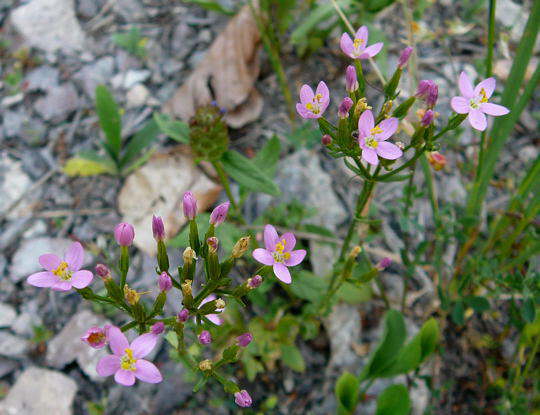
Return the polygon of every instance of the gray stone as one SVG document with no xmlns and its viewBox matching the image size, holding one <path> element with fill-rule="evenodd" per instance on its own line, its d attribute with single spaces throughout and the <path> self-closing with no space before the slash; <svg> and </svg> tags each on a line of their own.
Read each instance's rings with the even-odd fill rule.
<svg viewBox="0 0 540 415">
<path fill-rule="evenodd" d="M 0 304 L 0 328 L 5 327 L 9 327 L 13 323 L 17 316 L 17 313 L 15 309 L 11 306 L 7 304 L 1 303 Z"/>
<path fill-rule="evenodd" d="M 92 348 L 80 340 L 80 337 L 84 335 L 87 329 L 94 326 L 102 327 L 106 324 L 111 324 L 101 316 L 96 315 L 89 311 L 83 310 L 74 315 L 59 333 L 53 339 L 48 342 L 46 361 L 48 365 L 59 369 L 76 360 L 80 368 L 94 381 L 103 381 L 106 379 L 99 376 L 96 371 L 96 366 L 99 360 L 103 355 L 103 351 Z"/>
<path fill-rule="evenodd" d="M 185 380 L 186 370 L 183 365 L 173 361 L 167 361 L 160 369 L 163 376 L 167 381 L 160 384 L 153 400 L 153 407 L 150 413 L 163 414 L 171 414 L 174 409 L 179 407 L 191 394 L 191 388 Z"/>
<path fill-rule="evenodd" d="M 0 358 L 0 378 L 1 378 L 12 372 L 17 366 L 16 362 L 12 360 L 3 358 Z"/>
<path fill-rule="evenodd" d="M 495 12 L 496 19 L 505 26 L 511 29 L 511 37 L 514 41 L 519 39 L 524 30 L 527 19 L 527 12 L 525 7 L 510 0 L 499 0 Z"/>
<path fill-rule="evenodd" d="M 114 68 L 114 58 L 110 56 L 106 56 L 91 64 L 85 66 L 73 77 L 80 82 L 84 91 L 89 97 L 93 99 L 95 95 L 95 89 L 100 84 L 107 84 L 113 76 Z"/>
<path fill-rule="evenodd" d="M 1 234 L 0 232 L 0 251 L 4 251 L 13 246 L 15 242 L 24 231 L 32 220 L 28 219 L 15 219 L 4 224 L 3 229 Z M 1 167 L 0 169 L 0 173 L 2 173 Z M 2 210 L 0 207 L 0 213 Z"/>
<path fill-rule="evenodd" d="M 27 116 L 23 109 L 21 109 L 14 111 L 4 111 L 3 116 L 3 125 L 4 133 L 5 137 L 14 137 L 19 135 L 22 128 L 23 122 Z"/>
<path fill-rule="evenodd" d="M 127 22 L 132 22 L 144 18 L 146 14 L 144 9 L 138 0 L 116 0 L 114 3 L 114 8 L 116 13 L 123 17 Z"/>
<path fill-rule="evenodd" d="M 1 104 L 2 107 L 7 108 L 17 104 L 23 101 L 24 97 L 24 95 L 22 92 L 17 94 L 7 96 L 2 99 Z"/>
<path fill-rule="evenodd" d="M 28 350 L 29 346 L 28 342 L 24 339 L 13 335 L 5 331 L 0 331 L 0 355 L 6 357 L 17 358 L 21 358 L 25 355 Z"/>
<path fill-rule="evenodd" d="M 450 176 L 444 176 L 441 180 L 441 184 L 440 188 L 445 190 L 441 193 L 441 198 L 447 201 L 447 202 L 462 205 L 464 204 L 467 196 L 467 193 L 461 179 L 458 174 L 454 174 Z"/>
<path fill-rule="evenodd" d="M 59 372 L 35 367 L 30 367 L 21 374 L 14 385 L 10 390 L 7 396 L 0 404 L 0 413 L 3 415 L 41 415 L 45 414 L 56 415 L 71 415 L 73 411 L 72 407 L 74 398 L 77 391 L 77 386 L 74 380 Z"/>
<path fill-rule="evenodd" d="M 310 247 L 309 251 L 310 253 L 309 258 L 313 268 L 313 272 L 317 275 L 322 277 L 332 271 L 333 264 L 337 256 L 339 251 L 336 247 L 314 241 L 310 241 L 309 246 Z"/>
<path fill-rule="evenodd" d="M 89 19 L 93 18 L 99 11 L 104 4 L 104 1 L 98 0 L 79 0 L 77 3 L 77 14 L 84 18 Z"/>
<path fill-rule="evenodd" d="M 36 118 L 26 118 L 23 122 L 19 134 L 19 138 L 25 141 L 28 145 L 33 146 L 37 146 L 41 145 L 45 143 L 46 133 L 47 128 L 45 124 L 40 120 Z"/>
<path fill-rule="evenodd" d="M 324 319 L 323 323 L 327 331 L 330 342 L 331 350 L 329 366 L 340 367 L 346 367 L 355 366 L 358 361 L 358 357 L 354 351 L 353 345 L 358 342 L 360 336 L 361 324 L 360 316 L 357 309 L 351 305 L 343 304 L 339 304 L 334 307 L 332 312 L 328 317 Z"/>
<path fill-rule="evenodd" d="M 20 162 L 13 160 L 5 153 L 0 153 L 0 193 L 3 197 L 0 197 L 0 213 L 5 212 L 14 202 L 20 198 L 27 189 L 31 186 L 32 182 L 30 178 L 23 172 Z M 13 219 L 20 216 L 25 209 L 29 205 L 28 200 L 22 201 L 19 205 L 6 215 L 8 219 Z"/>
<path fill-rule="evenodd" d="M 60 122 L 66 119 L 68 115 L 79 107 L 79 96 L 74 86 L 70 83 L 66 83 L 50 91 L 46 96 L 41 98 L 36 101 L 35 106 L 36 111 L 46 120 L 51 120 L 55 122 Z"/>
<path fill-rule="evenodd" d="M 21 156 L 22 156 L 22 166 L 25 172 L 34 180 L 38 180 L 45 174 L 50 170 L 50 166 L 48 162 L 43 157 L 41 152 L 33 150 L 31 151 L 24 151 Z"/>
<path fill-rule="evenodd" d="M 13 282 L 19 282 L 24 278 L 35 272 L 41 271 L 42 269 L 38 261 L 40 255 L 47 253 L 55 253 L 61 257 L 73 242 L 68 239 L 60 238 L 41 237 L 24 240 L 14 254 L 10 268 L 10 277 Z M 89 264 L 91 261 L 91 257 L 86 251 L 84 264 Z"/>
<path fill-rule="evenodd" d="M 138 83 L 129 90 L 126 95 L 126 104 L 127 108 L 135 108 L 143 106 L 147 101 L 150 95 L 150 91 L 142 83 Z"/>
<path fill-rule="evenodd" d="M 41 326 L 43 322 L 37 312 L 32 314 L 28 313 L 22 313 L 16 318 L 11 327 L 12 330 L 18 335 L 27 338 L 31 338 L 34 334 L 34 327 Z"/>
<path fill-rule="evenodd" d="M 113 87 L 118 88 L 130 89 L 132 87 L 137 84 L 146 81 L 150 77 L 151 73 L 149 70 L 128 70 L 127 72 L 118 74 L 112 79 L 112 83 Z"/>
<path fill-rule="evenodd" d="M 34 91 L 40 91 L 47 92 L 52 90 L 59 86 L 59 71 L 57 68 L 45 65 L 31 71 L 26 77 L 27 86 L 26 90 L 31 92 Z"/>
<path fill-rule="evenodd" d="M 5 257 L 5 256 L 0 254 L 0 280 L 2 280 L 5 275 L 5 271 L 7 266 L 7 261 Z"/>
</svg>

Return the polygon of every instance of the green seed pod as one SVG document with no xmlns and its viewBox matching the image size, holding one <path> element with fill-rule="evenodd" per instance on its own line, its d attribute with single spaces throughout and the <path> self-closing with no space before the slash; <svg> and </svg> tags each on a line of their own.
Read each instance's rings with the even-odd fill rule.
<svg viewBox="0 0 540 415">
<path fill-rule="evenodd" d="M 228 150 L 229 140 L 228 130 L 219 108 L 213 105 L 208 105 L 198 109 L 190 121 L 190 131 L 189 135 L 191 148 L 195 157 L 201 159 L 209 161 L 215 161 L 219 160 L 224 152 Z"/>
</svg>

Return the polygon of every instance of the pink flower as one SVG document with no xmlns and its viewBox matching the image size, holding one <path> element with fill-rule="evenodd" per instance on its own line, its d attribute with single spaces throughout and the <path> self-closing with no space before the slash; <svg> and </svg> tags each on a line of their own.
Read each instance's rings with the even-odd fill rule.
<svg viewBox="0 0 540 415">
<path fill-rule="evenodd" d="M 192 192 L 189 191 L 184 193 L 183 198 L 183 210 L 185 217 L 189 220 L 193 220 L 197 214 L 197 201 Z"/>
<path fill-rule="evenodd" d="M 413 48 L 411 47 L 406 47 L 401 53 L 401 54 L 398 60 L 398 64 L 399 68 L 401 68 L 405 67 L 413 51 Z"/>
<path fill-rule="evenodd" d="M 492 77 L 480 82 L 473 90 L 473 85 L 465 72 L 461 72 L 459 79 L 459 88 L 462 96 L 453 97 L 451 101 L 451 105 L 454 111 L 459 114 L 468 114 L 468 119 L 471 126 L 480 131 L 484 131 L 487 127 L 487 120 L 485 114 L 495 116 L 507 115 L 509 111 L 506 107 L 497 104 L 489 103 L 488 100 L 492 95 L 496 85 L 496 80 Z"/>
<path fill-rule="evenodd" d="M 429 80 L 421 80 L 418 85 L 416 93 L 416 96 L 426 101 L 426 103 L 429 108 L 433 108 L 435 106 L 438 96 L 438 88 L 437 84 L 433 81 Z"/>
<path fill-rule="evenodd" d="M 402 156 L 403 152 L 399 147 L 386 141 L 389 138 L 397 131 L 398 125 L 398 119 L 394 117 L 383 120 L 376 127 L 374 124 L 374 118 L 371 110 L 366 110 L 360 117 L 358 122 L 359 134 L 359 144 L 362 150 L 362 158 L 367 162 L 375 166 L 379 163 L 378 157 L 394 160 Z"/>
<path fill-rule="evenodd" d="M 340 43 L 341 50 L 347 55 L 353 59 L 367 59 L 375 56 L 379 53 L 383 46 L 382 41 L 367 47 L 368 37 L 368 28 L 365 26 L 361 26 L 356 33 L 353 41 L 348 34 L 344 33 L 341 38 Z"/>
<path fill-rule="evenodd" d="M 156 241 L 164 240 L 165 236 L 165 232 L 164 225 L 162 218 L 158 216 L 153 215 L 152 220 L 152 226 L 153 236 Z"/>
<path fill-rule="evenodd" d="M 425 127 L 429 126 L 433 121 L 435 116 L 435 114 L 432 109 L 427 109 L 429 110 L 426 110 L 420 122 L 421 125 Z"/>
<path fill-rule="evenodd" d="M 223 322 L 222 318 L 217 314 L 208 314 L 204 316 L 213 323 L 217 325 L 221 325 Z M 199 308 L 203 306 L 205 304 L 216 299 L 216 295 L 212 294 L 203 299 L 202 301 L 199 307 Z M 221 309 L 216 309 L 216 312 L 220 313 L 225 309 L 223 308 L 219 308 Z"/>
<path fill-rule="evenodd" d="M 298 265 L 306 257 L 306 250 L 293 250 L 296 243 L 296 239 L 292 233 L 288 232 L 279 237 L 275 228 L 271 225 L 266 225 L 264 231 L 264 237 L 265 249 L 259 248 L 254 250 L 252 254 L 255 259 L 264 265 L 273 266 L 274 273 L 278 279 L 287 284 L 291 284 L 291 276 L 287 267 Z"/>
<path fill-rule="evenodd" d="M 115 226 L 114 232 L 115 238 L 117 242 L 120 246 L 130 246 L 133 242 L 135 234 L 134 228 L 131 224 L 122 222 Z"/>
<path fill-rule="evenodd" d="M 163 333 L 165 329 L 165 326 L 163 322 L 157 322 L 151 326 L 151 333 L 156 336 Z"/>
<path fill-rule="evenodd" d="M 236 404 L 241 407 L 250 407 L 252 404 L 252 399 L 249 394 L 246 390 L 242 390 L 240 391 L 235 393 L 234 395 Z"/>
<path fill-rule="evenodd" d="M 39 262 L 46 271 L 35 273 L 31 275 L 27 278 L 27 283 L 37 287 L 45 287 L 50 288 L 56 291 L 68 291 L 73 287 L 80 289 L 87 287 L 91 282 L 93 278 L 93 272 L 86 270 L 80 270 L 84 259 L 84 250 L 82 246 L 79 242 L 74 242 L 68 249 L 64 256 L 63 260 L 55 254 L 44 254 L 39 257 Z"/>
<path fill-rule="evenodd" d="M 85 335 L 81 336 L 81 340 L 86 343 L 93 348 L 97 349 L 101 349 L 106 345 L 108 341 L 107 337 L 107 333 L 110 327 L 111 326 L 107 325 L 103 328 L 97 327 L 92 327 L 86 331 Z"/>
<path fill-rule="evenodd" d="M 188 320 L 189 316 L 189 312 L 187 309 L 183 309 L 178 313 L 177 318 L 177 320 L 182 323 L 186 322 Z"/>
<path fill-rule="evenodd" d="M 390 258 L 386 257 L 384 257 L 376 264 L 375 268 L 376 268 L 381 271 L 387 268 L 392 264 L 392 260 Z"/>
<path fill-rule="evenodd" d="M 109 345 L 113 354 L 102 357 L 98 363 L 96 369 L 98 374 L 105 377 L 113 375 L 116 382 L 125 386 L 132 386 L 135 382 L 135 378 L 148 383 L 158 383 L 162 381 L 162 375 L 154 364 L 142 358 L 150 353 L 155 346 L 158 338 L 155 334 L 150 333 L 146 333 L 138 337 L 130 344 L 125 336 L 118 327 L 112 326 L 108 330 Z"/>
<path fill-rule="evenodd" d="M 160 290 L 163 291 L 169 291 L 172 287 L 172 280 L 171 278 L 167 272 L 163 272 L 159 275 L 158 280 L 158 285 Z"/>
<path fill-rule="evenodd" d="M 242 347 L 246 347 L 250 344 L 253 339 L 253 335 L 250 333 L 248 332 L 241 335 L 236 338 L 238 346 Z"/>
<path fill-rule="evenodd" d="M 199 334 L 198 339 L 201 345 L 207 345 L 211 343 L 212 342 L 212 338 L 210 333 L 208 330 L 204 330 Z"/>
<path fill-rule="evenodd" d="M 247 281 L 247 285 L 250 289 L 254 289 L 258 287 L 262 284 L 263 280 L 261 276 L 259 275 L 255 275 L 254 277 L 250 278 L 249 277 Z"/>
<path fill-rule="evenodd" d="M 320 81 L 318 85 L 315 94 L 309 85 L 303 85 L 300 91 L 300 102 L 295 105 L 298 113 L 302 118 L 309 119 L 313 119 L 320 118 L 323 114 L 328 106 L 330 101 L 330 97 L 329 90 L 324 81 Z"/>
<path fill-rule="evenodd" d="M 211 212 L 210 219 L 210 224 L 217 226 L 223 223 L 226 219 L 230 204 L 230 202 L 226 202 L 219 205 Z"/>
</svg>

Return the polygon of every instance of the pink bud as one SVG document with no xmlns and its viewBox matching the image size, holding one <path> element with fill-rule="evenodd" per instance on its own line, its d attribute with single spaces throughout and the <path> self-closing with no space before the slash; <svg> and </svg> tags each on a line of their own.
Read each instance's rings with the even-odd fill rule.
<svg viewBox="0 0 540 415">
<path fill-rule="evenodd" d="M 206 345 L 211 343 L 212 339 L 210 332 L 206 330 L 203 330 L 198 337 L 199 342 L 203 345 Z"/>
<path fill-rule="evenodd" d="M 81 337 L 81 340 L 86 343 L 93 348 L 100 349 L 104 347 L 107 343 L 107 325 L 104 329 L 97 327 L 92 327 L 86 331 L 85 335 Z"/>
<path fill-rule="evenodd" d="M 380 260 L 378 264 L 376 266 L 377 269 L 381 271 L 387 268 L 391 265 L 392 262 L 390 258 L 386 257 L 384 257 L 384 258 Z"/>
<path fill-rule="evenodd" d="M 253 339 L 253 337 L 251 333 L 248 332 L 241 335 L 236 338 L 238 346 L 242 347 L 246 347 L 250 344 Z"/>
<path fill-rule="evenodd" d="M 103 279 L 109 278 L 110 276 L 110 271 L 108 267 L 106 265 L 102 264 L 97 264 L 95 268 L 96 274 Z"/>
<path fill-rule="evenodd" d="M 349 115 L 349 111 L 352 107 L 353 103 L 352 99 L 348 97 L 345 97 L 340 104 L 338 108 L 338 116 L 340 119 L 344 119 L 348 117 Z"/>
<path fill-rule="evenodd" d="M 192 192 L 189 191 L 184 193 L 183 200 L 183 210 L 185 217 L 189 220 L 193 220 L 197 214 L 197 201 Z"/>
<path fill-rule="evenodd" d="M 332 142 L 332 137 L 330 135 L 326 134 L 322 136 L 321 141 L 322 145 L 327 146 L 331 144 Z"/>
<path fill-rule="evenodd" d="M 177 318 L 177 320 L 182 323 L 186 322 L 188 320 L 189 316 L 189 312 L 187 309 L 183 309 L 178 313 Z"/>
<path fill-rule="evenodd" d="M 152 226 L 153 236 L 156 241 L 160 241 L 164 239 L 165 237 L 165 233 L 164 224 L 162 218 L 158 216 L 153 215 L 152 222 Z"/>
<path fill-rule="evenodd" d="M 254 289 L 258 287 L 262 284 L 263 279 L 260 275 L 256 275 L 253 277 L 248 279 L 247 281 L 247 285 L 250 289 Z"/>
<path fill-rule="evenodd" d="M 434 113 L 431 109 L 427 109 L 429 110 L 426 110 L 420 122 L 422 126 L 426 127 L 430 125 L 433 122 L 434 118 Z"/>
<path fill-rule="evenodd" d="M 172 287 L 172 282 L 171 278 L 168 274 L 167 272 L 162 272 L 158 278 L 158 285 L 160 290 L 163 291 L 169 291 Z"/>
<path fill-rule="evenodd" d="M 118 244 L 122 246 L 130 246 L 133 242 L 135 234 L 134 228 L 131 224 L 122 222 L 115 226 L 114 232 L 115 238 Z"/>
<path fill-rule="evenodd" d="M 447 162 L 446 157 L 442 154 L 438 152 L 430 152 L 432 153 L 428 153 L 428 160 L 431 166 L 437 171 L 438 171 L 444 168 Z"/>
<path fill-rule="evenodd" d="M 250 407 L 252 404 L 252 399 L 248 392 L 246 390 L 242 390 L 240 391 L 235 393 L 234 395 L 236 404 L 241 407 Z"/>
<path fill-rule="evenodd" d="M 413 51 L 413 48 L 411 47 L 407 47 L 402 51 L 400 56 L 398 60 L 398 65 L 401 69 L 402 68 L 407 64 L 410 57 Z"/>
<path fill-rule="evenodd" d="M 156 322 L 151 328 L 151 333 L 155 335 L 158 335 L 164 332 L 165 328 L 165 326 L 163 322 Z"/>
<path fill-rule="evenodd" d="M 346 88 L 347 92 L 352 92 L 356 91 L 359 87 L 359 85 L 358 81 L 355 67 L 351 65 L 349 65 L 346 69 Z"/>
<path fill-rule="evenodd" d="M 212 211 L 209 222 L 215 226 L 217 226 L 224 222 L 226 218 L 230 204 L 230 202 L 226 202 L 224 203 L 219 205 Z"/>
<path fill-rule="evenodd" d="M 416 94 L 417 97 L 422 99 L 426 101 L 428 107 L 433 108 L 437 100 L 438 96 L 438 86 L 433 81 L 429 80 L 421 80 L 419 83 Z"/>
</svg>

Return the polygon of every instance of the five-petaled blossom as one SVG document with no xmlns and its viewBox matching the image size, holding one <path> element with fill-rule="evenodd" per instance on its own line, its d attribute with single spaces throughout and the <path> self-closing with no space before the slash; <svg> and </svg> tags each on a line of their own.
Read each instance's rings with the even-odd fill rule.
<svg viewBox="0 0 540 415">
<path fill-rule="evenodd" d="M 117 326 L 111 326 L 108 331 L 108 335 L 109 345 L 113 354 L 102 357 L 98 363 L 96 368 L 97 372 L 100 376 L 109 376 L 114 374 L 114 378 L 117 383 L 126 386 L 132 386 L 135 382 L 135 378 L 148 383 L 158 383 L 162 381 L 162 375 L 154 364 L 142 358 L 150 353 L 157 343 L 158 336 L 152 333 L 146 333 L 138 337 L 130 344 L 125 336 Z"/>
<path fill-rule="evenodd" d="M 300 91 L 300 102 L 295 105 L 298 113 L 302 118 L 309 119 L 313 119 L 320 118 L 328 106 L 330 101 L 330 97 L 329 90 L 324 81 L 320 81 L 314 94 L 311 87 L 307 85 L 303 85 Z"/>
<path fill-rule="evenodd" d="M 402 156 L 403 152 L 398 146 L 385 141 L 389 138 L 397 131 L 398 125 L 398 119 L 394 117 L 383 120 L 376 127 L 374 124 L 374 118 L 371 110 L 366 110 L 360 117 L 358 122 L 359 136 L 359 144 L 362 150 L 362 158 L 367 162 L 375 166 L 379 163 L 379 156 L 386 159 L 394 160 Z"/>
<path fill-rule="evenodd" d="M 284 233 L 280 238 L 275 228 L 271 225 L 266 225 L 264 229 L 264 237 L 265 249 L 261 248 L 255 249 L 252 254 L 255 259 L 264 265 L 273 266 L 274 273 L 278 279 L 287 284 L 291 284 L 291 276 L 287 267 L 298 265 L 306 257 L 306 250 L 293 250 L 296 243 L 295 236 L 290 232 Z"/>
<path fill-rule="evenodd" d="M 96 326 L 89 328 L 86 332 L 81 338 L 82 341 L 86 343 L 93 348 L 97 349 L 101 349 L 107 344 L 108 340 L 107 336 L 110 325 L 106 325 L 102 328 Z"/>
<path fill-rule="evenodd" d="M 40 264 L 46 271 L 35 273 L 31 275 L 26 279 L 28 284 L 38 287 L 45 287 L 50 288 L 56 291 L 68 291 L 73 287 L 80 289 L 87 287 L 91 282 L 93 278 L 93 272 L 86 270 L 81 270 L 84 258 L 84 250 L 82 246 L 79 242 L 74 242 L 68 249 L 63 259 L 54 254 L 45 254 L 40 256 L 38 260 Z"/>
<path fill-rule="evenodd" d="M 340 43 L 341 50 L 347 55 L 353 59 L 366 59 L 371 58 L 377 55 L 383 47 L 382 41 L 367 47 L 368 37 L 368 28 L 365 26 L 358 28 L 353 41 L 348 34 L 344 33 L 341 38 Z"/>
<path fill-rule="evenodd" d="M 506 107 L 497 104 L 489 103 L 488 100 L 492 95 L 496 85 L 496 80 L 492 77 L 484 80 L 474 87 L 465 72 L 461 72 L 458 85 L 462 96 L 457 96 L 452 98 L 451 103 L 453 110 L 459 114 L 468 114 L 468 119 L 471 126 L 480 131 L 484 131 L 487 127 L 487 120 L 485 114 L 496 116 L 506 115 L 510 112 Z"/>
<path fill-rule="evenodd" d="M 217 314 L 208 314 L 204 316 L 213 323 L 217 325 L 221 325 L 223 322 L 222 318 Z M 200 307 L 199 308 L 203 306 L 205 304 L 211 301 L 216 300 L 216 296 L 213 294 L 211 294 L 201 301 Z M 216 308 L 216 312 L 221 313 L 224 309 L 225 308 Z"/>
</svg>

